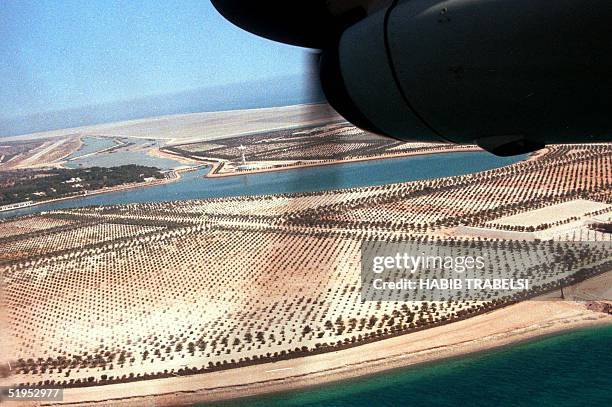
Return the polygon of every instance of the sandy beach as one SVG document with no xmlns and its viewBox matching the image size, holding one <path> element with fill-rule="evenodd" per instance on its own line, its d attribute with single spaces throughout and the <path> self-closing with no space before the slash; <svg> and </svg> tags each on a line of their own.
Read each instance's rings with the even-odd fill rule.
<svg viewBox="0 0 612 407">
<path fill-rule="evenodd" d="M 173 154 L 158 148 L 151 148 L 147 150 L 147 154 L 152 157 L 168 159 L 174 160 L 179 162 L 185 165 L 191 166 L 195 165 L 212 164 L 209 162 L 189 158 L 178 154 Z"/>
<path fill-rule="evenodd" d="M 527 272 L 533 279 L 534 296 L 549 293 L 549 298 L 516 303 L 521 297 L 507 297 L 501 302 L 469 300 L 401 304 L 395 301 L 360 301 L 360 243 L 373 237 L 384 243 L 418 238 L 419 234 L 436 235 L 469 218 L 468 226 L 487 228 L 488 222 L 538 210 L 577 207 L 589 211 L 600 208 L 608 182 L 607 175 L 596 178 L 591 173 L 608 164 L 611 156 L 605 147 L 586 147 L 568 157 L 559 153 L 575 146 L 561 146 L 538 158 L 482 172 L 439 179 L 294 195 L 253 196 L 170 202 L 153 202 L 104 208 L 69 209 L 5 222 L 3 248 L 11 325 L 16 343 L 11 362 L 15 383 L 52 383 L 66 388 L 64 404 L 131 405 L 173 405 L 235 398 L 300 388 L 481 351 L 571 329 L 612 323 L 608 305 L 611 277 L 609 253 L 597 245 L 581 249 L 578 263 L 565 263 L 544 243 L 523 241 L 520 263 L 515 264 L 515 246 L 484 244 L 485 255 L 495 258 L 492 268 L 514 274 Z M 556 235 L 554 246 L 565 247 L 563 241 L 609 241 L 608 237 L 582 226 Z M 561 300 L 559 267 L 577 276 L 593 277 L 571 289 L 565 284 L 565 300 Z M 530 206 L 517 206 L 504 211 L 509 202 L 528 202 Z M 535 193 L 548 197 L 544 203 L 533 198 Z M 567 185 L 567 174 L 581 174 Z M 36 358 L 50 354 L 57 359 Z"/>
<path fill-rule="evenodd" d="M 218 0 L 196 2 L 60 1 L 0 2 L 2 21 L 0 108 L 0 407 L 603 407 L 612 405 L 612 61 L 609 41 L 612 0 L 547 2 L 339 0 L 267 3 Z"/>
<path fill-rule="evenodd" d="M 64 393 L 64 404 L 88 402 L 93 405 L 107 405 L 112 401 L 113 405 L 134 406 L 168 406 L 180 404 L 236 398 L 301 388 L 375 373 L 390 369 L 408 366 L 478 352 L 564 331 L 597 325 L 612 324 L 612 316 L 588 310 L 583 303 L 550 299 L 524 302 L 462 321 L 343 350 L 311 356 L 199 375 L 95 387 L 66 389 Z M 608 273 L 608 281 L 612 276 Z M 148 396 L 156 393 L 161 395 Z"/>
<path fill-rule="evenodd" d="M 108 123 L 65 129 L 61 129 L 14 136 L 2 137 L 2 141 L 20 141 L 47 138 L 64 137 L 71 134 L 116 137 L 129 137 L 162 140 L 169 144 L 209 140 L 273 130 L 319 124 L 342 119 L 324 104 L 303 104 L 280 107 L 209 112 L 171 115 L 145 118 L 119 122 Z"/>
</svg>

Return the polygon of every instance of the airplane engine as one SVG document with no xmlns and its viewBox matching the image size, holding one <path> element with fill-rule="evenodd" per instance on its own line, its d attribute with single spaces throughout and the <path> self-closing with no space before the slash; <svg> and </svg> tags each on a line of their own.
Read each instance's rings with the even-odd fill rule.
<svg viewBox="0 0 612 407">
<path fill-rule="evenodd" d="M 606 0 L 402 0 L 388 2 L 372 11 L 362 6 L 351 8 L 344 5 L 342 12 L 321 17 L 321 34 L 292 28 L 290 24 L 267 33 L 265 24 L 252 32 L 282 41 L 321 49 L 320 66 L 321 85 L 330 104 L 345 118 L 361 128 L 402 140 L 443 141 L 461 144 L 475 143 L 497 155 L 513 155 L 537 150 L 546 144 L 604 142 L 612 140 L 612 1 Z M 270 27 L 278 17 L 268 16 Z"/>
</svg>

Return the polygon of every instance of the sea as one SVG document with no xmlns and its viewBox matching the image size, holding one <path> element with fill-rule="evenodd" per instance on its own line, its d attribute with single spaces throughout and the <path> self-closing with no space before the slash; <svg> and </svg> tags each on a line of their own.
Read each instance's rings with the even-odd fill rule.
<svg viewBox="0 0 612 407">
<path fill-rule="evenodd" d="M 612 327 L 600 327 L 569 332 L 480 353 L 300 390 L 218 403 L 212 406 L 356 406 L 608 406 L 612 406 Z M 497 168 L 525 159 L 526 156 L 502 158 L 482 152 L 464 152 L 358 162 L 221 178 L 204 178 L 208 168 L 182 174 L 182 178 L 175 183 L 92 196 L 40 205 L 13 211 L 0 213 L 0 217 L 9 217 L 63 208 L 205 198 L 318 191 L 332 189 L 362 187 L 466 174 Z"/>
<path fill-rule="evenodd" d="M 349 406 L 353 407 L 398 406 L 422 407 L 439 406 L 612 406 L 612 326 L 571 331 L 485 352 L 386 372 L 351 380 L 346 380 L 300 390 L 218 403 L 198 405 L 221 407 L 245 406 L 260 407 L 266 406 L 287 407 Z"/>
</svg>

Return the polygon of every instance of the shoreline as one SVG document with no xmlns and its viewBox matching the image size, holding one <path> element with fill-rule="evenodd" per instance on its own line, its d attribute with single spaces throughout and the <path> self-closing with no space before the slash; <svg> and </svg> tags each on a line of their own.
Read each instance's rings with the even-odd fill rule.
<svg viewBox="0 0 612 407">
<path fill-rule="evenodd" d="M 279 167 L 265 168 L 227 173 L 218 174 L 214 172 L 222 162 L 215 161 L 208 161 L 202 160 L 201 162 L 210 165 L 212 169 L 203 177 L 210 178 L 219 178 L 254 174 L 281 171 L 287 171 L 297 169 L 322 166 L 346 164 L 356 162 L 361 162 L 378 160 L 395 159 L 422 156 L 437 154 L 443 154 L 463 152 L 474 152 L 485 151 L 476 146 L 472 147 L 463 147 L 459 146 L 445 150 L 439 150 L 401 153 L 367 157 L 358 157 L 340 160 L 332 160 L 311 162 L 307 162 L 284 167 Z"/>
<path fill-rule="evenodd" d="M 258 365 L 241 366 L 225 370 L 203 370 L 200 374 L 184 375 L 178 369 L 179 376 L 173 374 L 180 360 L 173 366 L 169 375 L 163 378 L 105 384 L 106 377 L 97 386 L 67 388 L 64 403 L 131 405 L 168 405 L 240 398 L 308 387 L 375 374 L 392 369 L 432 362 L 516 344 L 536 338 L 575 329 L 612 323 L 612 315 L 592 311 L 592 304 L 575 301 L 584 298 L 581 291 L 569 296 L 571 300 L 563 301 L 557 297 L 565 295 L 557 290 L 536 300 L 509 305 L 451 323 L 383 339 L 346 348 L 337 340 L 338 346 L 324 353 L 272 361 Z M 573 286 L 570 292 L 576 289 L 588 291 L 592 294 L 603 288 L 607 295 L 609 284 L 598 284 L 602 280 L 611 281 L 612 274 L 608 272 Z M 199 370 L 205 359 L 199 355 L 183 367 Z M 285 320 L 279 319 L 269 324 L 267 328 L 284 326 Z M 316 345 L 316 341 L 308 338 L 302 342 L 308 345 Z M 233 298 L 224 300 L 225 305 L 232 302 Z M 120 380 L 130 379 L 124 375 Z M 250 243 L 253 239 L 243 240 Z"/>
<path fill-rule="evenodd" d="M 151 149 L 146 153 L 155 157 L 166 158 L 170 158 L 185 164 L 191 164 L 191 167 L 183 168 L 179 167 L 171 170 L 175 176 L 171 178 L 166 178 L 162 180 L 144 184 L 132 184 L 113 187 L 101 190 L 96 190 L 89 192 L 85 195 L 77 195 L 51 199 L 49 200 L 37 201 L 25 207 L 0 211 L 0 213 L 8 213 L 19 210 L 66 200 L 83 198 L 94 195 L 116 192 L 130 189 L 143 188 L 176 182 L 181 178 L 180 173 L 185 172 L 192 171 L 200 167 L 207 166 L 211 168 L 202 178 L 219 178 L 280 171 L 284 171 L 312 167 L 379 160 L 404 158 L 437 154 L 442 154 L 462 152 L 475 152 L 482 151 L 478 146 L 465 148 L 454 148 L 447 151 L 436 151 L 401 153 L 390 155 L 371 157 L 365 157 L 334 161 L 313 163 L 279 168 L 273 168 L 222 174 L 214 174 L 215 170 L 222 162 L 201 160 L 197 160 L 164 151 L 160 149 Z M 12 218 L 12 216 L 7 216 L 3 218 Z M 61 164 L 60 162 L 60 167 L 64 168 Z"/>
<path fill-rule="evenodd" d="M 85 158 L 99 154 L 127 145 L 127 143 L 121 141 L 119 137 L 109 138 L 116 144 L 112 146 L 104 148 L 100 150 L 94 151 L 83 155 L 68 159 L 68 156 L 64 157 L 62 161 L 59 163 L 61 167 L 65 168 L 70 169 L 70 167 L 64 167 L 67 163 Z M 81 140 L 81 147 L 75 151 L 71 155 L 78 152 L 81 148 L 84 143 Z M 100 138 L 102 137 L 91 136 L 87 136 L 93 138 Z"/>
<path fill-rule="evenodd" d="M 32 204 L 22 207 L 0 211 L 0 213 L 8 213 L 41 205 L 68 200 L 84 198 L 91 196 L 122 191 L 125 190 L 163 185 L 175 182 L 181 179 L 180 173 L 190 169 L 184 169 L 183 171 L 177 170 L 172 170 L 173 176 L 170 178 L 166 178 L 155 181 L 132 184 L 119 185 L 114 187 L 104 188 L 97 190 L 89 191 L 85 194 L 80 195 L 76 195 L 58 198 L 33 202 Z M 7 216 L 6 219 L 12 218 L 11 216 Z"/>
<path fill-rule="evenodd" d="M 178 167 L 170 170 L 174 175 L 173 177 L 144 184 L 132 184 L 113 187 L 107 189 L 91 191 L 85 195 L 80 195 L 64 197 L 41 201 L 37 201 L 24 207 L 17 208 L 0 211 L 0 214 L 8 213 L 8 216 L 0 216 L 0 219 L 10 219 L 20 215 L 11 216 L 10 213 L 19 210 L 66 200 L 83 198 L 94 195 L 117 192 L 124 190 L 150 187 L 172 183 L 180 180 L 180 173 L 192 171 L 207 166 L 211 169 L 201 177 L 206 178 L 220 178 L 290 170 L 313 167 L 379 160 L 393 159 L 462 152 L 474 152 L 485 151 L 477 146 L 463 147 L 456 145 L 454 149 L 439 151 L 413 152 L 371 157 L 363 157 L 341 160 L 311 163 L 307 163 L 288 167 L 274 168 L 270 168 L 239 172 L 219 174 L 213 173 L 222 162 L 216 161 L 197 160 L 180 155 L 164 151 L 160 148 L 147 150 L 147 154 L 154 157 L 172 159 L 187 165 L 192 165 L 188 167 Z M 548 150 L 545 148 L 537 152 L 530 154 L 524 161 L 531 161 Z M 51 167 L 67 168 L 62 165 L 67 161 L 62 161 Z"/>
<path fill-rule="evenodd" d="M 211 164 L 203 160 L 198 160 L 180 155 L 171 153 L 172 152 L 165 151 L 161 148 L 151 148 L 147 150 L 146 154 L 152 157 L 159 158 L 170 159 L 178 162 L 185 165 L 209 165 Z"/>
<path fill-rule="evenodd" d="M 612 316 L 588 310 L 582 303 L 550 299 L 523 302 L 457 322 L 341 350 L 274 362 L 196 375 L 93 387 L 65 389 L 63 405 L 79 404 L 102 405 L 112 401 L 114 405 L 136 406 L 145 405 L 170 406 L 179 403 L 189 403 L 231 400 L 295 390 L 371 375 L 391 370 L 435 362 L 517 344 L 542 337 L 578 329 L 612 324 Z"/>
</svg>

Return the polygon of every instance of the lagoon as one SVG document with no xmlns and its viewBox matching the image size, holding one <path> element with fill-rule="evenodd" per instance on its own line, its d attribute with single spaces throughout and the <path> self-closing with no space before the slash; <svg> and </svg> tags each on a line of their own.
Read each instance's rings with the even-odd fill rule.
<svg viewBox="0 0 612 407">
<path fill-rule="evenodd" d="M 92 205 L 108 205 L 222 197 L 307 192 L 346 188 L 365 187 L 474 173 L 500 167 L 524 160 L 527 156 L 505 157 L 497 157 L 485 152 L 457 152 L 398 158 L 363 161 L 254 174 L 215 178 L 203 178 L 209 169 L 205 169 L 184 173 L 179 181 L 162 185 L 132 189 L 43 204 L 12 211 L 0 213 L 0 218 L 18 216 L 57 209 L 80 207 Z"/>
<path fill-rule="evenodd" d="M 66 158 L 69 162 L 79 159 L 84 156 L 100 151 L 107 149 L 114 146 L 119 145 L 115 140 L 110 138 L 100 137 L 87 136 L 81 138 L 82 146 L 75 152 Z M 76 166 L 72 166 L 69 168 L 76 168 Z"/>
<path fill-rule="evenodd" d="M 69 157 L 65 167 L 70 168 L 77 168 L 98 166 L 101 167 L 110 167 L 122 165 L 133 164 L 155 167 L 164 170 L 175 168 L 182 165 L 179 161 L 168 158 L 156 157 L 148 154 L 149 149 L 156 146 L 157 142 L 153 140 L 140 139 L 134 138 L 122 138 L 123 146 L 114 139 L 101 137 L 83 137 L 83 146 L 79 150 Z M 95 154 L 90 153 L 102 151 L 115 146 L 118 148 L 112 150 Z"/>
</svg>

